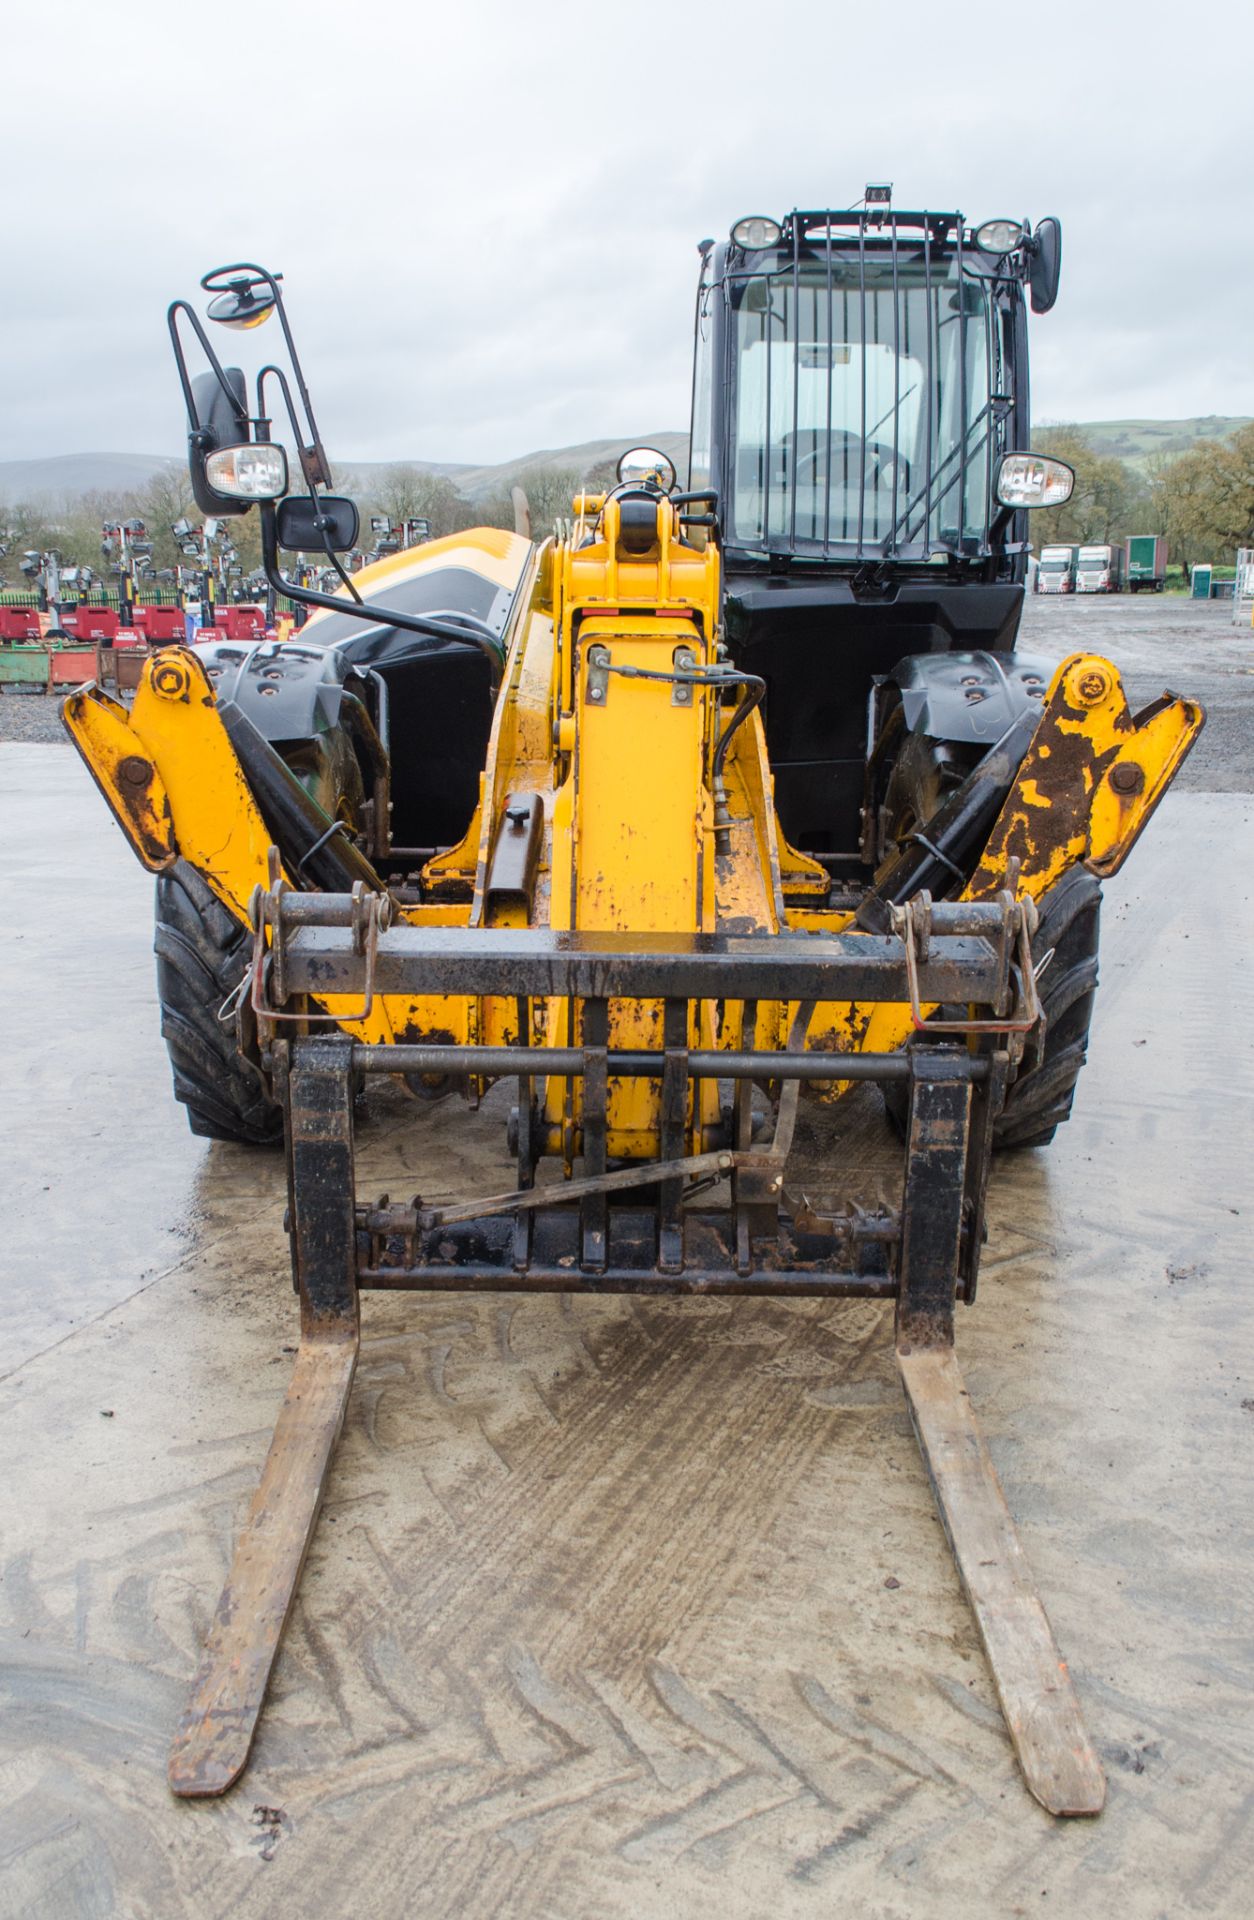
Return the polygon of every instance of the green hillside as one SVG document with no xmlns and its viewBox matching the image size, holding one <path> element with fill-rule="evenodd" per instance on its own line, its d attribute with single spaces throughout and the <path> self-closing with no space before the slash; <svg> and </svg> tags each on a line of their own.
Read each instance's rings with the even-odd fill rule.
<svg viewBox="0 0 1254 1920">
<path fill-rule="evenodd" d="M 1205 416 L 1178 420 L 1123 420 L 1075 423 L 1099 454 L 1117 457 L 1135 468 L 1143 469 L 1153 455 L 1177 455 L 1198 440 L 1221 440 L 1250 423 L 1249 417 Z M 1040 428 L 1053 423 L 1038 421 Z"/>
</svg>

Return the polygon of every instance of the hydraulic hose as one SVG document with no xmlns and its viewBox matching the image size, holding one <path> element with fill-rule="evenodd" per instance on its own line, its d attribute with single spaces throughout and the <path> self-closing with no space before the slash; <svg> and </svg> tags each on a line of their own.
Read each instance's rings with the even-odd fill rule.
<svg viewBox="0 0 1254 1920">
<path fill-rule="evenodd" d="M 719 675 L 721 685 L 741 683 L 745 691 L 726 729 L 721 733 L 715 752 L 713 764 L 713 777 L 716 783 L 721 780 L 725 761 L 733 737 L 764 698 L 766 688 L 764 679 L 756 675 L 735 671 Z"/>
</svg>

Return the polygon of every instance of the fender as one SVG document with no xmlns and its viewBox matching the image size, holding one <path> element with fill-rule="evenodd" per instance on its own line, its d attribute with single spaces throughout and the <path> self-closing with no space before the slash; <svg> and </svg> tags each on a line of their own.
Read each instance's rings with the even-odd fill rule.
<svg viewBox="0 0 1254 1920">
<path fill-rule="evenodd" d="M 354 670 L 337 648 L 292 641 L 213 642 L 196 648 L 220 703 L 231 702 L 245 714 L 262 737 L 272 743 L 310 740 L 340 725 L 345 681 Z"/>
<path fill-rule="evenodd" d="M 948 743 L 990 747 L 1024 714 L 1042 705 L 1054 672 L 1054 664 L 1040 656 L 1018 652 L 977 651 L 907 656 L 898 662 L 888 680 L 900 690 L 906 731 Z"/>
<path fill-rule="evenodd" d="M 329 818 L 342 817 L 370 837 L 369 844 L 377 851 L 388 816 L 389 770 L 386 748 L 376 729 L 365 678 L 339 646 L 287 640 L 235 643 L 220 641 L 196 648 L 222 712 L 244 717 L 250 738 L 272 749 Z M 368 798 L 375 802 L 372 817 L 363 810 Z"/>
</svg>

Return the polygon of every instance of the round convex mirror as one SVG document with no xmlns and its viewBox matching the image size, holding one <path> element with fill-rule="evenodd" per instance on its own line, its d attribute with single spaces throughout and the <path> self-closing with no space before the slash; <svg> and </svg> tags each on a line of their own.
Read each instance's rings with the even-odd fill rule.
<svg viewBox="0 0 1254 1920">
<path fill-rule="evenodd" d="M 646 484 L 652 481 L 667 493 L 676 486 L 677 476 L 674 464 L 666 454 L 654 448 L 638 447 L 623 453 L 617 465 L 618 484 Z"/>
</svg>

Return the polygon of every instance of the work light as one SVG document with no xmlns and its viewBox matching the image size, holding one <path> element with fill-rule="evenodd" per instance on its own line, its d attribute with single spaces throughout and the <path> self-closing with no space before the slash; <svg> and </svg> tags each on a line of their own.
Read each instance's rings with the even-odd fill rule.
<svg viewBox="0 0 1254 1920">
<path fill-rule="evenodd" d="M 248 500 L 278 500 L 288 491 L 288 470 L 286 454 L 281 445 L 264 443 L 221 448 L 207 456 L 205 470 L 208 487 L 229 498 Z"/>
<path fill-rule="evenodd" d="M 778 243 L 781 237 L 781 226 L 775 221 L 765 216 L 746 216 L 737 221 L 731 229 L 731 238 L 736 245 L 746 250 L 770 247 Z"/>
<path fill-rule="evenodd" d="M 1021 223 L 1005 219 L 994 219 L 983 223 L 975 232 L 974 239 L 979 250 L 992 254 L 1001 255 L 1014 251 L 1021 243 L 1024 236 L 1024 229 Z"/>
<path fill-rule="evenodd" d="M 1055 458 L 1027 453 L 1013 453 L 1005 456 L 999 464 L 995 484 L 996 497 L 1002 505 L 1015 508 L 1030 508 L 1062 505 L 1071 497 L 1075 477 L 1073 469 L 1066 463 Z"/>
</svg>

